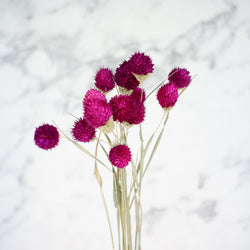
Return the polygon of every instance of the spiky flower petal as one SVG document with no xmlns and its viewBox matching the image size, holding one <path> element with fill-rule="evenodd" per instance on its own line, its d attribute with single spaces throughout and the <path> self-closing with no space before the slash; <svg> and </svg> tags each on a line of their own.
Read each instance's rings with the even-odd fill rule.
<svg viewBox="0 0 250 250">
<path fill-rule="evenodd" d="M 88 142 L 92 140 L 95 136 L 95 128 L 90 125 L 85 118 L 80 118 L 79 120 L 75 121 L 74 125 L 72 129 L 72 133 L 75 140 L 83 142 Z"/>
<path fill-rule="evenodd" d="M 178 98 L 178 91 L 174 84 L 172 83 L 171 83 L 163 85 L 158 91 L 157 94 L 157 98 L 159 102 L 159 104 L 165 109 L 174 106 Z"/>
<path fill-rule="evenodd" d="M 117 145 L 110 150 L 109 155 L 109 159 L 112 164 L 113 165 L 119 168 L 123 168 L 127 166 L 131 160 L 132 154 L 131 156 L 131 152 L 128 146 L 124 145 Z"/>
<path fill-rule="evenodd" d="M 115 85 L 113 78 L 113 74 L 111 70 L 107 68 L 101 68 L 97 73 L 95 79 L 95 85 L 96 87 L 104 92 L 107 92 L 113 89 Z"/>
<path fill-rule="evenodd" d="M 170 82 L 174 83 L 177 88 L 182 88 L 186 87 L 190 84 L 191 80 L 191 76 L 189 75 L 190 73 L 187 69 L 183 68 L 175 68 L 169 73 L 168 78 Z"/>
<path fill-rule="evenodd" d="M 118 86 L 126 88 L 128 90 L 135 89 L 140 83 L 134 76 L 131 72 L 128 66 L 128 62 L 126 61 L 123 62 L 123 63 L 119 65 L 119 66 L 116 70 L 115 76 L 115 80 Z"/>
<path fill-rule="evenodd" d="M 45 125 L 42 125 L 37 128 L 36 129 L 34 135 L 34 140 L 36 145 L 42 149 L 46 150 L 51 149 L 58 145 L 59 139 L 59 133 L 56 127 L 52 125 L 48 124 L 43 124 Z"/>
<path fill-rule="evenodd" d="M 130 58 L 128 62 L 129 68 L 130 69 L 132 73 L 139 75 L 145 75 L 153 72 L 153 64 L 151 58 L 143 53 L 139 52 L 135 52 Z"/>
</svg>

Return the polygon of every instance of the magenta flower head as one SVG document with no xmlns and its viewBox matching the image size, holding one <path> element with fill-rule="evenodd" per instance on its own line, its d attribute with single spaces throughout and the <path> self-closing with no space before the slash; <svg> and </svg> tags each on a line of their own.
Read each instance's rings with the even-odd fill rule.
<svg viewBox="0 0 250 250">
<path fill-rule="evenodd" d="M 123 168 L 127 166 L 131 160 L 132 154 L 131 156 L 131 152 L 128 146 L 124 145 L 119 145 L 112 148 L 109 153 L 109 159 L 112 164 L 113 165 L 119 168 Z"/>
<path fill-rule="evenodd" d="M 158 91 L 157 94 L 157 98 L 159 102 L 159 103 L 164 109 L 167 108 L 174 106 L 178 98 L 178 91 L 174 84 L 172 83 L 171 83 L 163 85 Z"/>
<path fill-rule="evenodd" d="M 83 107 L 85 107 L 85 106 L 89 100 L 98 99 L 98 100 L 102 100 L 106 101 L 106 99 L 105 95 L 98 90 L 96 89 L 91 89 L 87 91 L 84 98 L 83 103 Z"/>
<path fill-rule="evenodd" d="M 190 73 L 187 69 L 183 68 L 175 68 L 169 73 L 168 78 L 170 82 L 174 83 L 177 88 L 182 88 L 186 87 L 190 84 L 191 80 L 191 76 L 189 75 Z"/>
<path fill-rule="evenodd" d="M 130 58 L 128 62 L 129 68 L 130 69 L 132 73 L 139 75 L 145 75 L 153 72 L 153 64 L 151 58 L 143 53 L 139 52 L 135 52 Z"/>
<path fill-rule="evenodd" d="M 140 102 L 144 102 L 145 100 L 145 91 L 142 89 L 138 87 L 136 88 L 135 88 L 131 95 L 131 96 L 135 101 Z"/>
<path fill-rule="evenodd" d="M 88 142 L 94 138 L 95 136 L 95 128 L 90 125 L 85 118 L 80 118 L 79 120 L 75 121 L 74 125 L 72 129 L 72 133 L 75 140 L 82 142 Z"/>
<path fill-rule="evenodd" d="M 56 127 L 52 125 L 46 124 L 39 126 L 35 131 L 34 138 L 35 144 L 42 149 L 46 150 L 51 149 L 58 145 L 59 139 L 59 133 Z"/>
<path fill-rule="evenodd" d="M 132 102 L 132 104 L 130 108 L 130 112 L 128 114 L 127 122 L 132 125 L 137 124 L 139 124 L 144 121 L 145 113 L 145 106 L 142 104 L 144 103 Z"/>
<path fill-rule="evenodd" d="M 141 123 L 144 119 L 145 115 L 145 108 L 143 104 L 144 103 L 139 102 L 131 96 L 127 95 L 121 95 L 117 96 L 114 96 L 110 101 L 113 113 L 113 117 L 114 121 L 119 121 L 120 123 L 125 122 L 126 122 L 132 125 L 133 124 L 137 124 Z"/>
<path fill-rule="evenodd" d="M 110 104 L 112 108 L 113 115 L 113 119 L 114 121 L 118 121 L 121 123 L 127 120 L 127 115 L 129 108 L 130 96 L 128 95 L 118 95 L 120 96 L 115 96 L 111 98 L 110 103 Z"/>
<path fill-rule="evenodd" d="M 96 128 L 103 126 L 107 123 L 112 114 L 112 110 L 111 106 L 106 100 L 94 99 L 90 99 L 85 103 L 84 110 L 84 116 L 90 125 Z"/>
<path fill-rule="evenodd" d="M 118 86 L 125 88 L 128 90 L 135 89 L 140 83 L 133 75 L 130 70 L 128 66 L 128 63 L 129 62 L 125 61 L 123 63 L 119 65 L 120 66 L 116 69 L 115 76 L 115 80 Z"/>
<path fill-rule="evenodd" d="M 101 68 L 97 73 L 95 79 L 95 85 L 96 87 L 104 92 L 107 92 L 113 89 L 115 85 L 113 78 L 113 74 L 111 70 L 107 68 Z"/>
</svg>

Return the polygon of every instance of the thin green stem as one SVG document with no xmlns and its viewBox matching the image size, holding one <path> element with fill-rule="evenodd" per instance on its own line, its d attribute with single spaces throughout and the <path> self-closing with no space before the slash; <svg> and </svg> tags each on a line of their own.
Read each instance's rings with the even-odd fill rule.
<svg viewBox="0 0 250 250">
<path fill-rule="evenodd" d="M 127 198 L 126 193 L 126 184 L 124 175 L 126 174 L 126 169 L 120 169 L 120 173 L 121 187 L 120 191 L 121 193 L 121 197 L 120 212 L 122 227 L 123 245 L 123 250 L 127 250 L 127 229 L 126 231 L 127 225 L 127 223 L 126 216 L 127 218 L 126 207 Z"/>
<path fill-rule="evenodd" d="M 165 111 L 163 115 L 161 120 L 155 131 L 152 135 L 150 139 L 148 141 L 146 146 L 144 150 L 143 159 L 144 159 L 150 144 L 152 141 L 159 128 L 163 121 L 164 121 L 163 127 L 157 139 L 154 147 L 148 162 L 144 171 L 140 172 L 141 173 L 140 177 L 139 186 L 138 190 L 134 190 L 134 194 L 129 207 L 131 208 L 135 199 L 136 196 L 141 186 L 142 180 L 148 168 L 154 154 L 157 148 L 160 140 L 166 125 L 168 119 L 169 113 L 169 111 Z M 131 196 L 133 185 L 132 185 L 129 193 L 129 197 Z M 140 165 L 139 164 L 138 166 L 138 173 L 140 169 Z M 139 163 L 140 164 L 141 164 L 142 159 L 142 155 Z"/>
<path fill-rule="evenodd" d="M 167 111 L 167 115 L 164 121 L 164 123 L 161 131 L 157 139 L 153 149 L 151 153 L 150 157 L 145 168 L 144 172 L 142 174 L 141 181 L 144 176 L 150 164 L 155 153 L 157 149 L 159 144 L 162 137 L 162 135 L 164 131 L 165 127 L 169 117 L 169 111 Z"/>
<path fill-rule="evenodd" d="M 120 228 L 120 221 L 119 208 L 117 208 L 117 225 L 118 231 L 117 229 L 118 237 L 118 244 L 119 250 L 121 250 L 121 243 Z"/>
<path fill-rule="evenodd" d="M 168 76 L 168 78 L 166 78 L 158 85 L 149 93 L 145 99 L 145 102 L 149 96 L 153 93 L 163 84 L 167 81 L 169 77 L 170 77 L 176 73 L 177 71 L 177 70 L 173 72 Z"/>
<path fill-rule="evenodd" d="M 164 112 L 160 121 L 160 122 L 154 132 L 151 136 L 147 143 L 145 148 L 144 153 L 146 155 L 148 149 L 154 137 L 159 129 L 161 125 L 164 120 L 166 113 L 167 112 Z"/>
<path fill-rule="evenodd" d="M 102 179 L 99 173 L 97 166 L 97 162 L 96 155 L 97 157 L 98 148 L 101 132 L 100 132 L 97 140 L 95 152 L 95 163 L 94 174 L 99 184 L 100 189 L 103 202 L 107 218 L 109 227 L 110 233 L 112 244 L 112 248 L 113 250 L 115 249 L 114 244 L 114 242 L 112 230 L 110 218 L 109 214 L 105 197 L 102 187 Z"/>
<path fill-rule="evenodd" d="M 152 90 L 146 97 L 144 103 L 148 98 L 151 94 L 152 94 L 163 84 L 165 84 L 163 83 L 167 81 L 167 78 L 165 79 Z"/>
</svg>

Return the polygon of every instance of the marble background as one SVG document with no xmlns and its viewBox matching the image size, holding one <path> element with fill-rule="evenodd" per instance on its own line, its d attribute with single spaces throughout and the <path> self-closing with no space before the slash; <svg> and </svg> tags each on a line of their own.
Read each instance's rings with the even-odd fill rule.
<svg viewBox="0 0 250 250">
<path fill-rule="evenodd" d="M 187 67 L 195 78 L 172 111 L 160 148 L 145 178 L 142 195 L 144 216 L 143 231 L 143 249 L 200 250 L 250 250 L 250 91 L 250 2 L 246 0 L 174 0 L 117 1 L 113 0 L 0 0 L 0 113 L 1 117 L 0 136 L 0 250 L 56 250 L 111 249 L 108 227 L 97 183 L 93 175 L 93 161 L 63 139 L 54 151 L 46 152 L 34 146 L 33 139 L 34 128 L 43 123 L 55 120 L 68 134 L 74 119 L 70 114 L 81 116 L 82 112 L 81 104 L 84 93 L 94 83 L 93 79 L 98 68 L 105 66 L 115 69 L 124 58 L 128 58 L 134 52 L 140 50 L 151 56 L 155 65 L 155 73 L 145 83 L 146 90 L 150 90 L 166 77 L 173 66 Z M 147 118 L 144 125 L 145 134 L 154 128 L 162 112 L 152 96 L 147 108 Z M 115 216 L 111 194 L 112 185 L 109 173 L 101 169 L 110 211 Z M 133 145 L 136 139 L 131 138 Z"/>
</svg>

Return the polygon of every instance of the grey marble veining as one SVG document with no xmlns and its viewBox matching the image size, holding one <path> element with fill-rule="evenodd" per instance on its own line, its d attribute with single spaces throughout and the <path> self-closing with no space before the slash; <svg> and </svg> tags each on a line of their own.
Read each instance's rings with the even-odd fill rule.
<svg viewBox="0 0 250 250">
<path fill-rule="evenodd" d="M 145 85 L 147 91 L 163 80 L 174 66 L 185 66 L 196 76 L 172 112 L 161 146 L 146 176 L 142 192 L 144 217 L 143 230 L 143 249 L 200 250 L 250 250 L 249 232 L 250 228 L 250 181 L 250 82 L 249 77 L 250 55 L 250 23 L 249 14 L 250 4 L 248 0 L 233 1 L 219 0 L 165 1 L 65 0 L 46 1 L 40 0 L 26 0 L 20 1 L 0 0 L 0 79 L 1 83 L 0 100 L 1 127 L 0 132 L 0 250 L 50 250 L 111 249 L 108 228 L 97 184 L 93 174 L 93 161 L 63 140 L 58 148 L 50 152 L 43 152 L 33 145 L 33 129 L 42 123 L 54 120 L 69 134 L 74 119 L 68 113 L 78 116 L 82 114 L 81 102 L 85 91 L 93 84 L 96 71 L 104 65 L 114 69 L 134 52 L 140 50 L 150 55 L 155 65 L 155 72 Z M 149 132 L 160 115 L 154 111 L 160 108 L 152 96 L 147 108 L 148 118 L 144 123 L 144 132 Z M 112 187 L 108 174 L 102 169 L 105 193 L 109 194 Z M 112 211 L 112 197 L 107 196 Z M 136 142 L 131 138 L 131 144 Z"/>
</svg>

